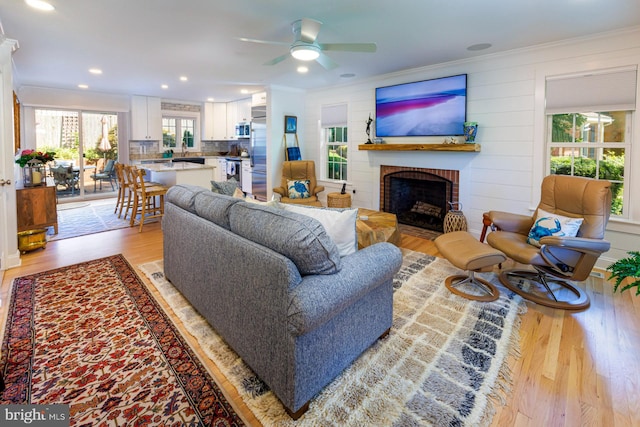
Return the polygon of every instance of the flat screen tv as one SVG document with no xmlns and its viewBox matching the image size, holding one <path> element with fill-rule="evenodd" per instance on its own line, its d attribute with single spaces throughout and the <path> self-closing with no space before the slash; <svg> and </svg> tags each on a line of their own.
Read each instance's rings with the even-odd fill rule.
<svg viewBox="0 0 640 427">
<path fill-rule="evenodd" d="M 466 119 L 466 100 L 467 74 L 453 76 L 376 88 L 376 137 L 425 136 L 446 136 L 463 134 L 463 125 Z"/>
</svg>

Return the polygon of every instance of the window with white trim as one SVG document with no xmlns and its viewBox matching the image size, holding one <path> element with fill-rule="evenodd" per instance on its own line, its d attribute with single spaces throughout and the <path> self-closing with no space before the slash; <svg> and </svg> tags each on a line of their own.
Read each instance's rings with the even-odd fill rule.
<svg viewBox="0 0 640 427">
<path fill-rule="evenodd" d="M 630 167 L 633 116 L 635 108 L 636 69 L 613 70 L 607 70 L 586 75 L 552 78 L 547 79 L 546 101 L 547 129 L 546 143 L 547 147 L 547 174 L 554 174 L 589 177 L 596 179 L 605 179 L 611 181 L 612 199 L 611 215 L 628 218 L 628 211 L 625 207 L 629 202 L 630 189 L 625 177 Z"/>
<path fill-rule="evenodd" d="M 163 116 L 162 121 L 163 145 L 163 149 L 176 148 L 181 149 L 183 142 L 187 148 L 194 148 L 194 143 L 196 124 L 196 120 L 191 118 Z"/>
<path fill-rule="evenodd" d="M 321 123 L 323 147 L 323 151 L 322 160 L 324 164 L 322 178 L 326 180 L 346 181 L 348 176 L 348 138 L 347 115 L 347 104 L 338 104 L 340 105 L 323 106 L 321 113 Z"/>
</svg>

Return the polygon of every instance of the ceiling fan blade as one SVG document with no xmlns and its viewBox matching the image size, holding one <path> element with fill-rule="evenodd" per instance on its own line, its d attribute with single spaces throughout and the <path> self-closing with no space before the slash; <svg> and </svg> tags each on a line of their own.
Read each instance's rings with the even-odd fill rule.
<svg viewBox="0 0 640 427">
<path fill-rule="evenodd" d="M 319 56 L 316 60 L 322 67 L 328 70 L 334 69 L 338 67 L 339 65 L 334 61 L 326 55 L 321 52 Z"/>
<path fill-rule="evenodd" d="M 324 44 L 319 44 L 321 50 L 326 51 L 339 51 L 362 52 L 366 52 L 371 53 L 376 52 L 378 46 L 374 43 L 326 43 Z"/>
<path fill-rule="evenodd" d="M 288 53 L 282 55 L 264 63 L 263 64 L 263 65 L 267 65 L 272 66 L 270 65 L 275 65 L 283 61 L 289 57 L 290 57 L 290 54 Z"/>
<path fill-rule="evenodd" d="M 297 37 L 299 33 L 299 40 L 303 41 L 307 43 L 314 43 L 320 30 L 322 23 L 319 21 L 308 18 L 303 18 L 293 23 L 293 31 Z"/>
<path fill-rule="evenodd" d="M 291 43 L 283 42 L 269 41 L 256 39 L 246 38 L 243 37 L 238 39 L 241 41 L 254 43 L 265 44 L 280 45 L 289 46 L 290 44 Z"/>
</svg>

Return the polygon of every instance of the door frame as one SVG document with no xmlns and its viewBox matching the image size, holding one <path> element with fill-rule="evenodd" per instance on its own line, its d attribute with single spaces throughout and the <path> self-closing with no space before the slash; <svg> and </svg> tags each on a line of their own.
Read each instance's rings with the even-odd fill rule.
<svg viewBox="0 0 640 427">
<path fill-rule="evenodd" d="M 0 151 L 0 179 L 11 181 L 10 184 L 0 186 L 0 273 L 7 269 L 19 266 L 21 262 L 18 246 L 17 232 L 16 189 L 15 183 L 17 176 L 14 147 L 13 85 L 11 56 L 18 46 L 18 41 L 4 38 L 0 35 Z"/>
</svg>

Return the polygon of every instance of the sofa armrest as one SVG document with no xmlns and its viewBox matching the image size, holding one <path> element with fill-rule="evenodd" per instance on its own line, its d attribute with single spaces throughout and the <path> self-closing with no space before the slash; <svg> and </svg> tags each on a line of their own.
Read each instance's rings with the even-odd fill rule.
<svg viewBox="0 0 640 427">
<path fill-rule="evenodd" d="M 532 227 L 534 219 L 530 216 L 499 211 L 490 211 L 487 215 L 491 220 L 493 225 L 497 227 L 499 230 L 527 235 Z"/>
<path fill-rule="evenodd" d="M 329 275 L 317 275 L 305 276 L 300 284 L 291 291 L 288 312 L 288 330 L 295 335 L 301 335 L 320 326 L 332 318 L 366 294 L 386 282 L 392 281 L 395 274 L 400 268 L 402 261 L 402 253 L 397 247 L 389 243 L 383 242 L 365 248 L 342 258 L 342 268 L 340 272 Z"/>
<path fill-rule="evenodd" d="M 286 189 L 285 189 L 282 187 L 274 187 L 272 191 L 284 197 L 288 196 L 287 195 Z"/>
<path fill-rule="evenodd" d="M 321 192 L 325 190 L 325 187 L 323 186 L 316 186 L 313 190 L 311 194 L 314 195 L 316 195 Z"/>
</svg>

